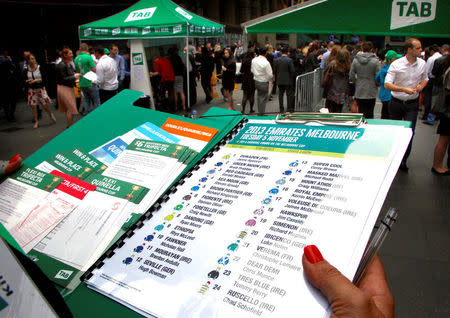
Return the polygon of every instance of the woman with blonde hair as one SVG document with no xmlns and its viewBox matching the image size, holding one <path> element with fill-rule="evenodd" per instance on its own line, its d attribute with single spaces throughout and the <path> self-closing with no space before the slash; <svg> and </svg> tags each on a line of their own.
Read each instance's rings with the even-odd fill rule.
<svg viewBox="0 0 450 318">
<path fill-rule="evenodd" d="M 57 92 L 58 106 L 58 111 L 66 114 L 67 126 L 70 127 L 73 123 L 73 115 L 79 114 L 78 113 L 76 104 L 76 100 L 74 88 L 77 80 L 81 77 L 81 73 L 76 73 L 72 65 L 73 57 L 73 52 L 68 48 L 64 48 L 61 53 L 62 61 L 58 64 L 57 64 L 55 69 L 56 73 Z"/>
<path fill-rule="evenodd" d="M 49 98 L 44 85 L 42 73 L 34 55 L 30 53 L 26 58 L 28 66 L 23 72 L 24 72 L 25 83 L 28 89 L 27 96 L 27 103 L 31 106 L 33 117 L 34 123 L 33 128 L 36 129 L 39 125 L 38 118 L 37 105 L 39 104 L 48 114 L 53 122 L 56 123 L 56 119 L 54 115 L 51 111 L 48 105 L 52 100 Z"/>
<path fill-rule="evenodd" d="M 339 50 L 341 50 L 341 46 L 339 45 L 334 45 L 331 49 L 330 53 L 328 57 L 325 62 L 325 65 L 328 66 L 335 58 Z"/>
</svg>

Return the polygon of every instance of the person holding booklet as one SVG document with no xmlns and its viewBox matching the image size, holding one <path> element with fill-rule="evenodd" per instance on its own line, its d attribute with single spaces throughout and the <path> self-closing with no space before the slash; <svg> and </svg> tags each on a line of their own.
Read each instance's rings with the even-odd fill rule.
<svg viewBox="0 0 450 318">
<path fill-rule="evenodd" d="M 387 282 L 383 266 L 380 259 L 377 255 L 374 260 L 368 267 L 366 274 L 358 287 L 354 285 L 334 267 L 324 259 L 319 249 L 314 245 L 309 245 L 304 248 L 304 253 L 302 259 L 303 268 L 306 277 L 311 284 L 322 292 L 330 304 L 332 312 L 331 317 L 364 317 L 368 318 L 375 317 L 394 317 L 394 299 Z"/>
</svg>

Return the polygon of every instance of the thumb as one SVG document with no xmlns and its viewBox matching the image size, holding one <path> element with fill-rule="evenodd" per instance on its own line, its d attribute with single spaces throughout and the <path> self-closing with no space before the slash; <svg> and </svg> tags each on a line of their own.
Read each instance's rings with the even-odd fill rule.
<svg viewBox="0 0 450 318">
<path fill-rule="evenodd" d="M 331 304 L 339 299 L 350 299 L 360 292 L 358 288 L 354 285 L 334 267 L 325 260 L 318 248 L 314 245 L 309 245 L 304 248 L 304 254 L 302 260 L 305 275 L 310 283 L 315 287 L 321 291 Z"/>
<path fill-rule="evenodd" d="M 304 254 L 302 260 L 305 275 L 310 283 L 322 292 L 322 293 L 328 300 L 332 309 L 333 317 L 374 317 L 374 311 L 377 312 L 376 307 L 369 297 L 358 288 L 348 279 L 344 276 L 334 267 L 325 260 L 319 250 L 315 245 L 309 245 L 304 248 Z"/>
</svg>

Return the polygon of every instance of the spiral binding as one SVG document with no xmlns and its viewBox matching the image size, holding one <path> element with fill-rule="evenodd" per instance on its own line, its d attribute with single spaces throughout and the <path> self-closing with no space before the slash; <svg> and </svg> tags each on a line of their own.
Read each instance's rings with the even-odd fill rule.
<svg viewBox="0 0 450 318">
<path fill-rule="evenodd" d="M 177 191 L 177 187 L 185 183 L 185 179 L 192 176 L 193 172 L 199 169 L 201 165 L 205 164 L 208 158 L 210 158 L 223 146 L 235 136 L 248 120 L 247 118 L 244 118 L 232 129 L 212 148 L 181 178 L 164 193 L 124 234 L 113 244 L 80 278 L 81 281 L 89 280 L 93 275 L 93 270 L 100 268 L 104 265 L 104 260 L 111 257 L 116 253 L 113 251 L 125 245 L 124 240 L 134 235 L 134 231 L 141 228 L 144 224 L 146 220 L 150 219 L 153 215 L 153 213 L 159 210 L 164 202 L 168 200 L 171 194 L 173 194 Z"/>
</svg>

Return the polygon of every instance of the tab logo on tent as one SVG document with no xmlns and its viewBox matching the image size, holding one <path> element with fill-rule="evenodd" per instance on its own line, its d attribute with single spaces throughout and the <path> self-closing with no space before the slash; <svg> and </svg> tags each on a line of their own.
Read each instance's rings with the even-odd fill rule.
<svg viewBox="0 0 450 318">
<path fill-rule="evenodd" d="M 60 279 L 66 280 L 72 275 L 73 271 L 61 270 L 55 275 L 55 278 Z"/>
<path fill-rule="evenodd" d="M 182 25 L 176 25 L 178 26 L 174 26 L 173 29 L 173 34 L 174 34 L 178 33 L 182 31 Z"/>
<path fill-rule="evenodd" d="M 125 22 L 140 20 L 147 19 L 151 18 L 155 11 L 156 11 L 157 7 L 151 7 L 153 8 L 149 8 L 133 11 L 132 11 L 124 21 Z"/>
<path fill-rule="evenodd" d="M 437 0 L 393 0 L 392 4 L 391 19 L 391 23 L 390 28 L 391 30 L 403 27 L 414 25 L 431 21 L 435 19 L 437 3 Z"/>
<path fill-rule="evenodd" d="M 143 54 L 141 53 L 132 53 L 133 57 L 132 62 L 133 60 L 133 65 L 143 65 Z"/>
<path fill-rule="evenodd" d="M 90 28 L 88 28 L 84 30 L 84 36 L 90 36 L 92 33 L 92 29 Z"/>
<path fill-rule="evenodd" d="M 112 35 L 116 35 L 121 33 L 121 30 L 119 26 L 118 28 L 114 28 L 112 31 Z"/>
<path fill-rule="evenodd" d="M 150 33 L 151 33 L 151 27 L 149 26 L 146 27 L 142 29 L 142 34 L 144 35 Z"/>
<path fill-rule="evenodd" d="M 174 10 L 177 12 L 182 15 L 186 18 L 190 20 L 194 17 L 187 12 L 181 8 L 179 7 L 178 7 Z"/>
</svg>

